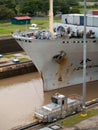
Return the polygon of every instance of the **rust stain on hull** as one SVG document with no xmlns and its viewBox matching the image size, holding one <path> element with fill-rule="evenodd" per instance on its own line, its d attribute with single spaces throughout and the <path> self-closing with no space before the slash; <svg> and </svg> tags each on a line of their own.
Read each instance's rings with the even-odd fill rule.
<svg viewBox="0 0 98 130">
<path fill-rule="evenodd" d="M 65 72 L 65 70 L 64 72 L 65 68 L 68 72 L 68 68 L 67 70 L 66 68 L 67 64 L 67 59 L 68 58 L 64 57 L 59 65 L 59 68 L 57 73 L 56 74 L 58 77 L 58 81 L 63 81 L 63 76 Z"/>
</svg>

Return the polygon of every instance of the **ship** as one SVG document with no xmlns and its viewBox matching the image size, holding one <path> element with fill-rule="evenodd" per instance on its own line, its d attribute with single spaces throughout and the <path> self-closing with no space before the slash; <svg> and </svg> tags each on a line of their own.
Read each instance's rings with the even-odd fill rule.
<svg viewBox="0 0 98 130">
<path fill-rule="evenodd" d="M 50 30 L 31 30 L 23 32 L 17 32 L 13 33 L 13 36 L 17 42 L 30 57 L 32 61 L 38 70 L 42 77 L 44 87 L 44 91 L 47 91 L 61 88 L 71 86 L 77 84 L 79 84 L 83 82 L 83 49 L 84 37 L 83 39 L 84 31 L 84 26 L 83 19 L 81 23 L 78 21 L 81 21 L 80 18 L 84 18 L 82 14 L 66 14 L 68 15 L 63 15 L 62 18 L 64 22 L 60 23 L 54 23 L 54 26 L 51 33 Z M 90 20 L 88 20 L 88 24 L 90 24 L 86 26 L 86 48 L 87 52 L 86 59 L 86 82 L 97 80 L 98 80 L 98 28 L 97 24 L 96 19 L 98 20 L 98 16 L 86 15 L 87 19 L 91 19 L 94 20 L 95 18 L 95 22 L 94 26 L 90 25 L 94 23 Z M 74 22 L 74 16 L 77 23 Z"/>
</svg>

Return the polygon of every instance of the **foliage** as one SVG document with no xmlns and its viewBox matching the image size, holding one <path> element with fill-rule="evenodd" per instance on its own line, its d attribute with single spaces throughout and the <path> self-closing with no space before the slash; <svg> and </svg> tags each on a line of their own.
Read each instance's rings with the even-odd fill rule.
<svg viewBox="0 0 98 130">
<path fill-rule="evenodd" d="M 23 1 L 21 2 L 20 7 L 20 12 L 24 14 L 26 14 L 26 13 L 32 16 L 32 15 L 35 16 L 33 15 L 37 15 L 41 12 L 42 13 L 48 14 L 49 7 L 49 3 L 48 0 L 45 1 L 41 0 L 30 0 L 26 1 L 25 2 Z"/>
<path fill-rule="evenodd" d="M 0 5 L 0 19 L 8 19 L 14 16 L 15 14 L 12 9 L 9 8 L 3 5 Z"/>
<path fill-rule="evenodd" d="M 15 9 L 16 5 L 15 0 L 0 0 L 0 19 L 8 19 L 14 16 L 15 16 L 16 10 Z"/>
<path fill-rule="evenodd" d="M 38 16 L 45 16 L 49 14 L 49 0 L 0 0 L 0 17 L 1 21 L 3 19 L 7 19 L 13 17 L 17 15 L 23 15 Z M 53 0 L 54 7 L 53 5 L 54 11 L 54 15 L 58 13 L 56 12 L 69 13 L 70 7 L 70 6 L 73 7 L 77 8 L 78 11 L 78 0 L 65 0 L 67 1 L 63 0 Z"/>
<path fill-rule="evenodd" d="M 48 16 L 49 12 L 49 0 L 0 0 L 0 20 L 8 19 L 15 16 L 27 15 L 32 16 Z M 79 13 L 80 11 L 80 6 L 79 4 L 80 0 L 73 0 L 75 1 L 71 0 L 53 0 L 53 12 L 55 16 L 58 12 L 61 12 L 62 14 L 67 13 Z M 96 2 L 96 0 L 88 0 L 89 2 L 91 1 Z M 96 3 L 94 7 L 98 8 L 98 6 Z M 80 1 L 84 2 L 84 0 L 82 0 Z"/>
</svg>

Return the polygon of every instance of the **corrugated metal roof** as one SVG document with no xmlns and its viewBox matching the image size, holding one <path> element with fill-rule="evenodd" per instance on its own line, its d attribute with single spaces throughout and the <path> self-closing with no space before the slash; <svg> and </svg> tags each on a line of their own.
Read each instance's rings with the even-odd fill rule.
<svg viewBox="0 0 98 130">
<path fill-rule="evenodd" d="M 16 18 L 14 19 L 21 20 L 30 20 L 32 18 L 28 16 L 18 16 L 13 18 Z"/>
</svg>

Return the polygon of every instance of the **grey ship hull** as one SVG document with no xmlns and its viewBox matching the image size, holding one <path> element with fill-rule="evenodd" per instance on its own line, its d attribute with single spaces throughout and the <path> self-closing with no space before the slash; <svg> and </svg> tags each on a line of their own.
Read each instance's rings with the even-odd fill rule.
<svg viewBox="0 0 98 130">
<path fill-rule="evenodd" d="M 50 40 L 44 39 L 45 40 L 37 39 L 27 38 L 19 36 L 14 34 L 13 36 L 19 44 L 25 51 L 30 57 L 40 73 L 41 73 L 44 85 L 44 91 L 47 91 L 64 87 L 82 83 L 83 81 L 83 39 L 65 39 L 67 40 L 61 39 L 54 39 Z M 98 80 L 98 40 L 96 39 L 87 39 L 87 61 L 86 59 L 87 65 L 87 82 L 90 81 Z"/>
</svg>

